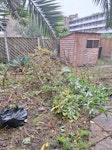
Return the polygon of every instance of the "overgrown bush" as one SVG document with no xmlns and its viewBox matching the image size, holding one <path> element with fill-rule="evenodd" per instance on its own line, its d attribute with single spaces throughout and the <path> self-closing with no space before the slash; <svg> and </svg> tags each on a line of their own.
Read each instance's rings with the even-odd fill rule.
<svg viewBox="0 0 112 150">
<path fill-rule="evenodd" d="M 102 112 L 106 114 L 107 111 L 103 108 L 104 104 L 108 101 L 108 90 L 104 87 L 102 85 L 98 85 L 91 83 L 85 78 L 75 76 L 72 70 L 72 67 L 65 67 L 67 66 L 61 64 L 59 59 L 54 57 L 54 55 L 49 51 L 45 49 L 38 49 L 33 57 L 33 58 L 30 63 L 30 69 L 28 70 L 31 75 L 29 81 L 29 76 L 27 82 L 25 79 L 25 88 L 28 87 L 33 90 L 38 90 L 39 96 L 43 99 L 48 99 L 52 100 L 52 109 L 53 113 L 62 115 L 64 117 L 77 120 L 81 115 L 81 113 L 85 112 L 89 113 L 89 117 L 94 115 L 94 110 L 98 109 L 100 113 L 101 112 Z"/>
<path fill-rule="evenodd" d="M 35 52 L 35 54 L 31 54 L 27 57 L 17 58 L 13 61 L 12 66 L 17 67 L 23 66 L 24 67 L 28 62 L 29 64 L 24 73 L 24 74 L 25 75 L 20 78 L 16 78 L 16 80 L 13 79 L 13 77 L 8 80 L 6 85 L 15 84 L 19 85 L 19 87 L 18 88 L 25 92 L 27 92 L 31 94 L 39 95 L 39 98 L 41 102 L 45 100 L 50 100 L 50 106 L 53 113 L 62 115 L 62 117 L 64 117 L 77 120 L 81 115 L 81 113 L 85 112 L 89 113 L 89 116 L 93 116 L 95 108 L 96 109 L 100 111 L 98 112 L 103 112 L 106 114 L 107 111 L 103 108 L 104 104 L 108 101 L 108 90 L 104 87 L 102 85 L 98 85 L 91 83 L 85 78 L 75 76 L 72 70 L 72 67 L 65 67 L 65 65 L 60 63 L 60 59 L 56 57 L 53 53 L 45 49 L 38 48 Z M 29 63 L 29 57 L 31 61 Z"/>
<path fill-rule="evenodd" d="M 71 73 L 68 73 L 68 71 L 63 74 L 64 78 L 66 78 L 66 83 L 68 84 L 62 83 L 66 85 L 65 88 L 55 95 L 53 97 L 53 106 L 52 111 L 56 114 L 60 114 L 65 117 L 71 119 L 75 119 L 77 120 L 83 111 L 87 111 L 89 114 L 89 116 L 93 116 L 94 114 L 94 110 L 98 109 L 99 112 L 103 112 L 106 114 L 107 111 L 103 108 L 104 105 L 108 100 L 109 93 L 106 88 L 101 85 L 94 85 L 91 83 L 90 83 L 84 79 L 75 77 L 75 75 Z"/>
</svg>

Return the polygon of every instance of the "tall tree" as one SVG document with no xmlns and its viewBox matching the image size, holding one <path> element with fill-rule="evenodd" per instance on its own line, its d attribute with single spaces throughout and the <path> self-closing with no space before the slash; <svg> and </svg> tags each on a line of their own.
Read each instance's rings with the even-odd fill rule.
<svg viewBox="0 0 112 150">
<path fill-rule="evenodd" d="M 18 18 L 18 21 L 23 24 L 26 25 L 28 17 L 29 16 L 31 17 L 30 22 L 32 19 L 34 23 L 35 22 L 39 31 L 40 32 L 45 36 L 50 36 L 54 38 L 56 37 L 55 29 L 56 29 L 57 24 L 59 24 L 62 20 L 62 15 L 60 11 L 59 12 L 59 7 L 61 7 L 57 4 L 56 0 L 2 0 L 1 5 L 4 6 L 5 10 L 7 8 L 10 13 L 13 17 Z M 29 13 L 30 15 L 27 14 Z"/>
</svg>

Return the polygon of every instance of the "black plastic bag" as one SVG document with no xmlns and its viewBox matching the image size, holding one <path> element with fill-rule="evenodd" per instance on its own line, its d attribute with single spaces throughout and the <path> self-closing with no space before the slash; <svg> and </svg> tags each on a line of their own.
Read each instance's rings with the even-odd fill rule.
<svg viewBox="0 0 112 150">
<path fill-rule="evenodd" d="M 17 127 L 19 126 L 23 126 L 25 122 L 25 121 L 27 118 L 27 112 L 24 108 L 20 108 L 17 106 L 14 108 L 9 109 L 8 107 L 3 108 L 0 113 L 0 122 L 3 127 L 7 126 L 16 128 Z"/>
</svg>

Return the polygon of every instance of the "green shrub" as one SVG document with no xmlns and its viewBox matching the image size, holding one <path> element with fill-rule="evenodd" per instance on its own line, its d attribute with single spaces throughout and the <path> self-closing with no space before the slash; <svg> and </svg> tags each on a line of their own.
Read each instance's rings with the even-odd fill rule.
<svg viewBox="0 0 112 150">
<path fill-rule="evenodd" d="M 18 57 L 15 57 L 11 62 L 10 66 L 16 68 L 23 67 L 27 65 L 28 65 L 28 64 L 30 60 L 31 59 L 27 56 L 22 56 Z"/>
<path fill-rule="evenodd" d="M 101 85 L 94 85 L 90 83 L 84 79 L 80 78 L 80 79 L 76 77 L 72 73 L 68 72 L 70 73 L 66 72 L 68 73 L 64 73 L 64 78 L 66 78 L 66 82 L 67 82 L 66 86 L 63 90 L 59 92 L 53 97 L 53 101 L 52 110 L 55 114 L 60 114 L 65 117 L 71 119 L 75 119 L 77 120 L 84 109 L 84 111 L 88 111 L 89 112 L 89 116 L 93 116 L 94 112 L 94 110 L 98 109 L 100 113 L 101 112 L 107 113 L 103 106 L 108 100 L 108 94 L 109 94 L 106 88 L 105 88 Z"/>
<path fill-rule="evenodd" d="M 73 146 L 71 144 L 65 137 L 60 136 L 56 138 L 58 139 L 57 140 L 62 148 L 65 150 L 73 150 Z"/>
</svg>

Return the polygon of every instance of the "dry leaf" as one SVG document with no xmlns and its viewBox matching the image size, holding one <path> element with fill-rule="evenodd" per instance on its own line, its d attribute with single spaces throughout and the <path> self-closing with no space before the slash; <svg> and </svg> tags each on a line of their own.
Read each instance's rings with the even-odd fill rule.
<svg viewBox="0 0 112 150">
<path fill-rule="evenodd" d="M 52 129 L 56 128 L 55 127 L 55 121 L 53 120 L 52 119 L 49 123 L 49 127 Z"/>
<path fill-rule="evenodd" d="M 49 143 L 48 142 L 44 144 L 43 145 L 41 148 L 41 150 L 46 150 L 44 149 L 49 147 Z"/>
</svg>

